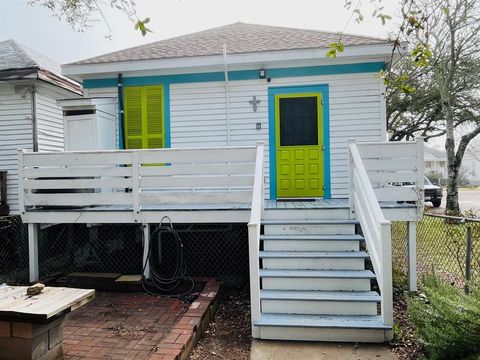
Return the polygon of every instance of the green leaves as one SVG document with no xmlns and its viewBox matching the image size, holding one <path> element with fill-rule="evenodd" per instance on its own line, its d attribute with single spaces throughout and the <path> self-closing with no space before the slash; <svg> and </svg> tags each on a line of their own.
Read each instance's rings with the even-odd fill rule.
<svg viewBox="0 0 480 360">
<path fill-rule="evenodd" d="M 138 20 L 136 24 L 135 25 L 135 30 L 139 30 L 141 32 L 142 36 L 145 36 L 148 32 L 152 32 L 148 27 L 147 29 L 146 24 L 150 22 L 150 18 L 148 17 L 143 20 Z"/>
<path fill-rule="evenodd" d="M 418 43 L 412 51 L 411 53 L 413 60 L 414 64 L 419 67 L 424 67 L 428 66 L 429 62 L 429 61 L 432 57 L 432 53 L 430 49 L 429 48 L 428 44 L 424 43 Z"/>
<path fill-rule="evenodd" d="M 326 54 L 327 57 L 330 58 L 335 58 L 337 57 L 337 53 L 340 53 L 344 51 L 344 44 L 340 41 L 338 42 L 330 43 L 329 45 L 329 49 Z"/>
</svg>

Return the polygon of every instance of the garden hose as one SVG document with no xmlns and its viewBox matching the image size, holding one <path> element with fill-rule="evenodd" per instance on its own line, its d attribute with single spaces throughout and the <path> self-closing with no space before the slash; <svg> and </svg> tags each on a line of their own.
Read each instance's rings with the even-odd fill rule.
<svg viewBox="0 0 480 360">
<path fill-rule="evenodd" d="M 143 266 L 142 277 L 142 286 L 145 291 L 152 295 L 168 295 L 178 297 L 185 296 L 193 291 L 195 285 L 193 279 L 185 275 L 187 268 L 184 253 L 184 247 L 179 235 L 173 226 L 171 219 L 165 215 L 161 220 L 159 226 L 151 233 L 149 244 L 147 257 Z M 161 256 L 157 251 L 157 256 L 154 255 L 154 247 L 161 248 L 166 234 L 170 234 L 173 239 L 175 247 L 175 255 L 176 257 L 175 268 L 171 276 L 162 275 L 162 269 L 160 265 L 161 261 Z M 172 293 L 184 280 L 191 283 L 190 289 L 186 292 L 178 293 Z M 150 268 L 150 277 L 148 278 L 144 275 L 148 264 Z M 168 224 L 163 224 L 164 220 L 168 221 Z"/>
</svg>

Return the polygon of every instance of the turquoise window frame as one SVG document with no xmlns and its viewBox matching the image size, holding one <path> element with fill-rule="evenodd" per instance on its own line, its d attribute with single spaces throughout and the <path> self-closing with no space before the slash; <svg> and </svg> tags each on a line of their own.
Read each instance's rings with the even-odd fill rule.
<svg viewBox="0 0 480 360">
<path fill-rule="evenodd" d="M 284 94 L 307 93 L 321 93 L 323 102 L 323 133 L 324 155 L 324 181 L 325 189 L 323 199 L 331 199 L 330 159 L 330 133 L 329 94 L 329 88 L 328 84 L 321 84 L 317 85 L 309 85 L 268 87 L 268 110 L 269 132 L 269 142 L 270 186 L 270 199 L 274 200 L 277 199 L 276 145 L 275 105 L 275 95 Z"/>
</svg>

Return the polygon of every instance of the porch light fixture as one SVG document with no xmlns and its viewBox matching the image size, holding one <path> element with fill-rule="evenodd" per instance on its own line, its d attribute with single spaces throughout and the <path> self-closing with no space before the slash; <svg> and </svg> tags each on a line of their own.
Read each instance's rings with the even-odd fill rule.
<svg viewBox="0 0 480 360">
<path fill-rule="evenodd" d="M 259 72 L 259 78 L 261 79 L 265 79 L 266 77 L 266 73 L 265 69 L 260 69 Z"/>
</svg>

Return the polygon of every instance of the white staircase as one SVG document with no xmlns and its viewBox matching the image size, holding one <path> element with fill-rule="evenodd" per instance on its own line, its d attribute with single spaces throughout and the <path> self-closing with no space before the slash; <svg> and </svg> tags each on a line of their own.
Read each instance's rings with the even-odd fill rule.
<svg viewBox="0 0 480 360">
<path fill-rule="evenodd" d="M 371 290 L 371 283 L 375 276 L 373 272 L 365 269 L 365 261 L 370 256 L 361 249 L 362 236 L 356 233 L 357 221 L 348 219 L 348 209 L 317 209 L 313 210 L 289 209 L 288 211 L 276 210 L 264 210 L 263 232 L 260 236 L 259 259 L 260 316 L 253 324 L 257 337 L 264 339 L 324 341 L 383 342 L 388 338 L 391 327 L 385 326 L 377 309 L 381 299 L 378 293 Z"/>
</svg>

